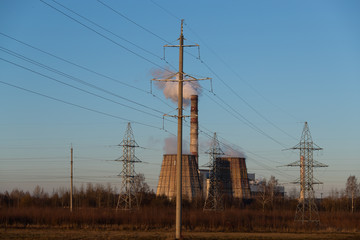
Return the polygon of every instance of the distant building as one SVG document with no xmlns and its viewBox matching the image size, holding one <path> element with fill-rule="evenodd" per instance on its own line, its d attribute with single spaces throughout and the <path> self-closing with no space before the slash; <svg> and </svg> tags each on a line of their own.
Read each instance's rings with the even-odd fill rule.
<svg viewBox="0 0 360 240">
<path fill-rule="evenodd" d="M 262 184 L 264 180 L 265 179 L 256 179 L 255 177 L 255 173 L 249 173 L 248 176 L 251 195 L 253 197 L 257 196 L 259 193 L 263 193 L 263 188 Z M 278 185 L 276 185 L 274 191 L 276 196 L 279 196 L 284 197 L 285 195 L 285 190 L 284 186 Z"/>
<path fill-rule="evenodd" d="M 249 185 L 246 165 L 245 158 L 233 157 L 222 157 L 216 160 L 219 161 L 219 166 L 221 166 L 221 171 L 220 169 L 221 177 L 220 175 L 223 194 L 231 198 L 246 199 L 250 199 L 251 197 Z M 200 177 L 203 188 L 203 195 L 206 199 L 208 193 L 210 181 L 210 170 L 199 169 Z"/>
</svg>

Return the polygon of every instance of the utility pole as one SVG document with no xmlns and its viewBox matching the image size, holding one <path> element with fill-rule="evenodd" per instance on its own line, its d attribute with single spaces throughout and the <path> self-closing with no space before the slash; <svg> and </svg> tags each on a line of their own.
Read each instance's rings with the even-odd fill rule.
<svg viewBox="0 0 360 240">
<path fill-rule="evenodd" d="M 181 20 L 181 32 L 179 40 L 179 64 L 178 87 L 178 125 L 177 148 L 176 178 L 177 186 L 176 193 L 177 191 L 176 198 L 176 239 L 181 239 L 182 217 L 182 123 L 183 115 L 182 117 L 183 111 L 183 43 L 184 39 L 183 32 L 183 20 Z"/>
<path fill-rule="evenodd" d="M 73 208 L 73 148 L 71 145 L 71 178 L 70 193 L 70 212 L 72 212 Z"/>
<path fill-rule="evenodd" d="M 313 143 L 309 128 L 306 121 L 304 127 L 302 134 L 300 142 L 295 146 L 289 149 L 300 150 L 300 160 L 287 165 L 292 167 L 296 166 L 300 166 L 300 181 L 296 181 L 293 183 L 300 183 L 300 196 L 296 211 L 295 218 L 295 222 L 299 222 L 303 224 L 307 222 L 310 223 L 318 223 L 320 222 L 318 210 L 315 201 L 315 196 L 313 186 L 315 184 L 323 184 L 313 178 L 313 169 L 316 167 L 327 167 L 329 166 L 313 160 L 313 151 L 322 150 L 322 148 Z"/>
<path fill-rule="evenodd" d="M 210 78 L 197 79 L 183 72 L 183 47 L 199 47 L 199 45 L 184 45 L 183 26 L 184 21 L 182 18 L 181 23 L 181 30 L 179 39 L 179 45 L 166 45 L 163 47 L 179 47 L 179 70 L 176 74 L 172 74 L 166 79 L 151 79 L 154 81 L 178 82 L 178 115 L 173 117 L 177 117 L 178 121 L 177 146 L 176 179 L 176 239 L 181 239 L 182 217 L 182 131 L 183 123 L 182 121 L 184 117 L 183 114 L 183 85 L 184 81 L 190 81 L 209 80 Z M 184 80 L 184 76 L 186 77 Z"/>
</svg>

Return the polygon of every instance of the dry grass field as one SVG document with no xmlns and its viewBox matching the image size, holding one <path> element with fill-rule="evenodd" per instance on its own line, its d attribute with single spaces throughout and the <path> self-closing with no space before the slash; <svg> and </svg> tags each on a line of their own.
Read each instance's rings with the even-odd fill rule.
<svg viewBox="0 0 360 240">
<path fill-rule="evenodd" d="M 77 230 L 69 229 L 43 228 L 33 229 L 16 229 L 12 228 L 10 229 L 0 229 L 0 239 L 6 240 L 11 239 L 22 239 L 26 240 L 35 239 L 41 240 L 50 239 L 67 239 L 71 240 L 80 239 L 86 239 L 90 240 L 101 239 L 156 239 L 161 240 L 170 239 L 174 239 L 174 230 L 162 231 L 135 231 L 113 230 L 103 230 L 75 229 Z M 360 232 L 352 233 L 323 232 L 311 233 L 242 233 L 238 232 L 234 233 L 216 232 L 183 232 L 184 239 L 214 239 L 212 240 L 218 239 L 223 240 L 227 239 L 252 240 L 295 240 L 312 239 L 316 240 L 351 239 L 360 239 Z"/>
<path fill-rule="evenodd" d="M 132 211 L 116 211 L 114 206 L 119 196 L 101 187 L 93 188 L 90 184 L 86 190 L 81 191 L 77 194 L 73 212 L 68 211 L 68 194 L 61 194 L 55 193 L 50 196 L 46 194 L 32 194 L 15 190 L 10 193 L 0 194 L 0 240 L 5 239 L 90 239 L 174 239 L 175 211 L 175 203 L 163 197 L 156 197 L 154 193 L 144 194 L 141 209 Z M 287 239 L 293 240 L 312 239 L 360 239 L 360 197 L 356 202 L 356 207 L 354 213 L 350 212 L 349 198 L 327 198 L 318 203 L 320 224 L 302 224 L 294 222 L 294 217 L 297 199 L 279 198 L 268 204 L 265 208 L 255 199 L 249 202 L 227 201 L 225 211 L 203 212 L 203 201 L 184 202 L 182 218 L 183 232 L 184 239 L 272 239 L 276 240 Z"/>
</svg>

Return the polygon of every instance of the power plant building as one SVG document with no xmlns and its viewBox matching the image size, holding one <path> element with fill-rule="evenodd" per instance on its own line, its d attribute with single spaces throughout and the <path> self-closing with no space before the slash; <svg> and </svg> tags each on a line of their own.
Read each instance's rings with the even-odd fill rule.
<svg viewBox="0 0 360 240">
<path fill-rule="evenodd" d="M 199 170 L 198 163 L 198 95 L 191 95 L 191 102 L 190 147 L 190 154 L 182 154 L 182 197 L 191 201 L 198 197 L 207 197 L 209 170 Z M 232 157 L 222 157 L 217 160 L 221 162 L 221 174 L 223 193 L 231 198 L 250 199 L 250 190 L 245 159 L 246 158 Z M 163 160 L 156 193 L 157 196 L 166 196 L 170 199 L 174 199 L 176 196 L 176 166 L 177 154 L 163 154 Z"/>
</svg>

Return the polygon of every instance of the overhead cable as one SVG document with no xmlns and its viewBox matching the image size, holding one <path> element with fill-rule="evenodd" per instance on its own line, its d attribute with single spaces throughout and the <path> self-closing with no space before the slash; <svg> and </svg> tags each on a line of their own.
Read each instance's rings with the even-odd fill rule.
<svg viewBox="0 0 360 240">
<path fill-rule="evenodd" d="M 90 30 L 106 39 L 111 42 L 127 51 L 144 60 L 156 66 L 165 71 L 169 72 L 169 70 L 165 68 L 151 60 L 133 51 L 119 43 L 108 37 L 96 30 L 83 23 L 69 15 L 57 8 L 51 5 L 43 0 L 39 0 L 48 6 L 55 10 L 74 21 L 78 23 L 84 27 Z"/>
<path fill-rule="evenodd" d="M 160 130 L 162 130 L 162 128 L 148 124 L 137 121 L 136 121 L 118 116 L 100 111 L 98 110 L 92 109 L 88 107 L 86 107 L 73 103 L 63 100 L 47 95 L 31 90 L 12 84 L 5 82 L 0 80 L 0 83 L 24 91 L 40 96 L 59 102 L 69 105 L 86 110 L 92 112 L 100 114 L 106 116 L 122 120 L 124 121 L 133 123 L 149 127 L 154 128 Z"/>
</svg>

